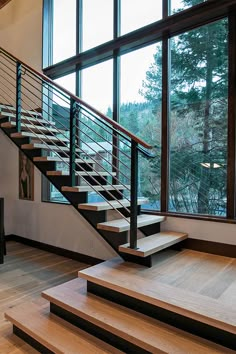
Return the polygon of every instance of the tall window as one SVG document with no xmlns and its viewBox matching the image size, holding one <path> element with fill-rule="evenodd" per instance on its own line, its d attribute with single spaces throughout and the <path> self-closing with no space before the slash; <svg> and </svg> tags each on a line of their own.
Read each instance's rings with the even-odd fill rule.
<svg viewBox="0 0 236 354">
<path fill-rule="evenodd" d="M 173 38 L 171 42 L 171 83 L 170 106 L 170 168 L 169 191 L 169 210 L 180 212 L 219 215 L 224 216 L 226 212 L 227 152 L 227 132 L 228 102 L 227 96 L 228 84 L 228 70 L 227 37 L 228 28 L 226 19 L 201 27 Z"/>
<path fill-rule="evenodd" d="M 140 49 L 122 56 L 121 60 L 120 81 L 121 79 L 120 102 L 120 124 L 124 126 L 130 131 L 151 145 L 156 146 L 159 153 L 150 166 L 150 161 L 140 156 L 139 167 L 139 191 L 140 195 L 150 198 L 150 203 L 144 207 L 151 209 L 160 209 L 160 158 L 161 136 L 161 112 L 162 92 L 161 88 L 162 82 L 162 47 L 160 43 Z M 153 74 L 151 64 L 155 56 L 157 67 L 157 73 L 155 73 L 155 87 L 152 87 L 153 96 L 150 93 L 150 79 Z M 122 165 L 119 167 L 122 169 Z"/>
<path fill-rule="evenodd" d="M 172 14 L 186 9 L 192 6 L 198 5 L 199 4 L 207 0 L 170 0 L 171 3 L 170 4 L 171 9 L 170 13 Z"/>
</svg>

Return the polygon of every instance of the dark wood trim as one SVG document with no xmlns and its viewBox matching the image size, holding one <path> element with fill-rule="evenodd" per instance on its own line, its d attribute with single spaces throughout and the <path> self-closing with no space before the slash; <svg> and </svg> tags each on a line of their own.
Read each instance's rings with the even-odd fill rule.
<svg viewBox="0 0 236 354">
<path fill-rule="evenodd" d="M 161 142 L 161 211 L 166 212 L 168 208 L 168 169 L 169 163 L 168 165 L 169 157 L 168 155 L 169 137 L 168 119 L 169 115 L 169 72 L 169 42 L 167 34 L 165 39 L 163 39 L 162 46 L 162 125 L 161 123 L 162 128 L 161 133 L 162 131 Z"/>
<path fill-rule="evenodd" d="M 202 240 L 196 239 L 188 238 L 182 242 L 182 247 L 185 248 L 201 252 L 223 256 L 227 257 L 236 258 L 236 245 L 227 244 L 209 241 Z"/>
<path fill-rule="evenodd" d="M 232 224 L 236 224 L 236 219 L 228 219 L 223 217 L 219 217 L 208 215 L 192 214 L 169 212 L 163 212 L 155 210 L 146 210 L 142 209 L 142 213 L 146 214 L 159 215 L 173 217 L 189 219 L 192 219 L 205 221 L 216 222 Z"/>
<path fill-rule="evenodd" d="M 233 219 L 235 216 L 235 195 L 236 197 L 235 188 L 235 161 L 236 153 L 235 155 L 236 122 L 236 82 L 236 9 L 235 7 L 230 11 L 229 18 L 229 36 L 228 40 L 229 56 L 229 69 L 228 80 L 229 84 L 228 95 L 228 151 L 227 174 L 227 218 Z"/>
<path fill-rule="evenodd" d="M 164 33 L 168 32 L 169 37 L 188 31 L 194 28 L 224 17 L 228 15 L 230 6 L 236 4 L 236 0 L 210 0 L 202 3 L 158 21 L 126 34 L 82 53 L 81 55 L 72 57 L 59 63 L 47 68 L 44 70 L 45 74 L 55 79 L 75 70 L 76 65 L 80 65 L 81 69 L 95 64 L 102 61 L 107 60 L 113 57 L 114 50 L 118 50 L 120 55 L 153 43 L 156 43 L 162 39 Z"/>
<path fill-rule="evenodd" d="M 68 258 L 84 263 L 91 265 L 95 265 L 105 261 L 100 259 L 69 250 L 64 249 L 62 248 L 47 244 L 34 240 L 28 239 L 19 235 L 11 234 L 6 236 L 5 237 L 6 242 L 11 241 L 19 242 L 20 243 L 39 249 L 52 253 Z"/>
</svg>

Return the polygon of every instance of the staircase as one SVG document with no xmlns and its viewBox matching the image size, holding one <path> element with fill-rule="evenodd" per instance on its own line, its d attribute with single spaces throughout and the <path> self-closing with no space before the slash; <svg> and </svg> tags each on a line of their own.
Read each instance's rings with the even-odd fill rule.
<svg viewBox="0 0 236 354">
<path fill-rule="evenodd" d="M 112 120 L 56 84 L 48 78 L 34 70 L 5 51 L 0 49 L 1 56 L 0 127 L 5 133 L 63 195 L 78 212 L 84 217 L 124 260 L 138 263 L 151 267 L 153 254 L 181 242 L 188 236 L 184 233 L 168 232 L 160 232 L 160 223 L 164 220 L 163 216 L 142 213 L 141 206 L 148 203 L 147 199 L 141 195 L 139 188 L 139 159 L 143 157 L 149 160 L 156 157 L 149 152 L 152 147 Z M 91 194 L 96 197 L 97 201 L 91 200 Z"/>
<path fill-rule="evenodd" d="M 98 265 L 80 273 L 78 279 L 47 291 L 42 294 L 50 303 L 50 308 L 24 305 L 10 310 L 6 313 L 6 318 L 12 322 L 14 333 L 27 341 L 43 353 L 170 353 L 232 353 L 230 349 L 235 349 L 235 322 L 228 319 L 229 310 L 225 306 L 224 326 L 212 310 L 209 316 L 196 317 L 196 307 L 185 310 L 183 304 L 172 304 L 168 297 L 175 289 L 169 288 L 156 291 L 154 295 L 143 293 L 143 282 L 137 277 L 130 276 L 136 269 L 143 274 L 154 265 L 153 260 L 158 252 L 170 247 L 181 249 L 182 242 L 188 237 L 184 232 L 167 231 L 161 233 L 160 226 L 165 217 L 154 214 L 142 212 L 141 206 L 148 203 L 147 199 L 141 195 L 139 188 L 139 159 L 143 157 L 147 159 L 155 158 L 150 151 L 152 147 L 112 120 L 2 49 L 0 48 L 1 59 L 0 100 L 0 126 L 3 131 L 63 195 L 69 202 L 106 241 L 117 253 L 119 257 L 115 260 Z M 199 344 L 196 334 L 216 342 L 217 345 L 207 341 Z M 183 331 L 177 330 L 175 326 L 195 334 L 191 336 Z M 152 288 L 152 282 L 145 283 L 145 288 Z M 185 318 L 189 328 L 181 324 Z M 96 196 L 97 201 L 91 200 L 91 195 Z M 190 303 L 199 300 L 190 298 Z M 219 345 L 225 345 L 224 352 Z"/>
</svg>

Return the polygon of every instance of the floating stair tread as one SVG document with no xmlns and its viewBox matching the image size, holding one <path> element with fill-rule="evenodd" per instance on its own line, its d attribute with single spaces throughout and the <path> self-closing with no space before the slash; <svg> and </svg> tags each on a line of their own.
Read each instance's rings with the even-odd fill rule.
<svg viewBox="0 0 236 354">
<path fill-rule="evenodd" d="M 16 111 L 16 108 L 12 106 L 2 105 L 0 105 L 0 112 L 5 111 L 4 113 L 8 114 L 8 112 L 11 113 Z M 26 114 L 35 115 L 41 115 L 41 113 L 37 111 L 31 110 L 29 110 L 21 109 L 21 112 Z"/>
<path fill-rule="evenodd" d="M 119 219 L 101 223 L 97 224 L 97 228 L 103 230 L 105 230 L 120 233 L 118 232 L 128 231 L 130 228 L 130 221 L 129 223 L 130 218 L 125 218 L 127 219 Z M 162 222 L 166 218 L 162 216 L 151 215 L 145 214 L 147 215 L 138 215 L 137 220 L 137 226 L 138 228 L 157 223 Z"/>
<path fill-rule="evenodd" d="M 137 249 L 131 249 L 129 243 L 124 244 L 119 246 L 119 251 L 121 252 L 130 254 L 135 255 L 141 257 L 146 257 L 157 252 L 162 250 L 186 239 L 189 236 L 185 233 L 175 232 L 169 231 L 165 231 L 148 236 L 137 240 Z"/>
<path fill-rule="evenodd" d="M 55 122 L 53 121 L 46 120 L 40 117 L 36 118 L 31 117 L 27 116 L 21 115 L 21 120 L 26 121 L 38 123 L 42 124 L 55 125 Z M 15 124 L 16 115 L 12 113 L 2 112 L 1 112 L 0 116 L 0 120 L 2 119 L 9 118 L 10 120 L 10 122 L 14 122 Z M 13 117 L 13 121 L 12 119 Z"/>
<path fill-rule="evenodd" d="M 78 272 L 80 277 L 94 283 L 153 305 L 195 320 L 226 331 L 230 333 L 236 334 L 236 309 L 226 305 L 212 298 L 198 294 L 172 286 L 157 281 L 153 282 L 151 278 L 148 280 L 149 268 L 124 261 L 118 258 L 91 267 Z M 138 272 L 141 272 L 140 277 Z"/>
<path fill-rule="evenodd" d="M 62 146 L 50 145 L 50 141 L 49 144 L 38 143 L 34 143 L 26 144 L 21 145 L 21 148 L 27 150 L 39 149 L 43 149 L 47 150 L 60 152 L 64 153 L 65 152 L 69 152 L 69 148 L 65 146 Z M 76 149 L 77 152 L 81 152 L 81 150 L 80 149 Z"/>
<path fill-rule="evenodd" d="M 69 162 L 69 158 L 48 156 L 41 156 L 39 157 L 34 157 L 33 160 L 35 162 L 62 162 L 64 163 Z M 82 159 L 76 159 L 76 163 L 94 164 L 96 163 L 92 160 L 86 159 L 88 160 Z"/>
<path fill-rule="evenodd" d="M 49 312 L 49 306 L 43 308 L 31 303 L 29 307 L 28 303 L 13 308 L 7 311 L 5 315 L 6 319 L 13 323 L 17 327 L 40 343 L 47 348 L 57 354 L 70 353 L 84 353 L 88 354 L 101 353 L 122 353 L 122 352 L 104 342 L 99 339 L 76 327 Z"/>
<path fill-rule="evenodd" d="M 80 176 L 114 176 L 117 174 L 114 172 L 109 172 L 111 173 L 100 171 L 102 172 L 90 171 L 75 171 L 75 175 Z M 47 171 L 46 175 L 47 174 L 49 176 L 69 176 L 69 172 L 67 171 Z"/>
<path fill-rule="evenodd" d="M 95 211 L 109 210 L 114 208 L 115 209 L 119 208 L 128 207 L 130 206 L 130 204 L 129 200 L 125 199 L 123 199 L 118 201 L 116 200 L 109 201 L 109 203 L 105 201 L 101 202 L 87 203 L 82 203 L 78 205 L 78 207 L 79 209 Z M 144 198 L 139 198 L 137 202 L 138 202 L 138 205 L 147 204 L 148 202 L 148 200 Z"/>
<path fill-rule="evenodd" d="M 108 191 L 123 190 L 130 189 L 130 186 L 128 185 L 106 185 L 98 186 L 100 185 L 96 185 L 92 187 L 88 186 L 78 186 L 72 187 L 68 186 L 64 186 L 60 189 L 64 192 L 85 192 L 102 191 Z"/>
<path fill-rule="evenodd" d="M 129 342 L 134 344 L 147 351 L 153 353 L 193 353 L 191 354 L 219 353 L 223 348 L 210 342 L 189 334 L 185 332 L 168 325 L 137 312 L 86 292 L 86 287 L 81 285 L 81 279 L 75 279 L 64 284 L 52 288 L 43 292 L 42 296 L 50 302 L 79 317 Z M 226 349 L 225 353 L 233 351 Z"/>
<path fill-rule="evenodd" d="M 65 133 L 65 130 L 60 130 L 53 128 L 46 127 L 42 125 L 38 125 L 26 124 L 23 122 L 22 123 L 22 128 L 26 128 L 30 130 L 37 131 L 38 131 L 60 134 L 61 132 L 61 134 Z M 1 123 L 1 127 L 4 128 L 13 128 L 17 125 L 16 124 L 15 122 L 4 122 L 6 123 Z"/>
<path fill-rule="evenodd" d="M 35 139 L 36 140 L 45 140 L 61 142 L 69 142 L 69 139 L 64 137 L 61 137 L 39 134 L 28 132 L 23 131 L 21 132 L 12 133 L 10 134 L 11 138 L 19 138 L 30 137 Z"/>
</svg>

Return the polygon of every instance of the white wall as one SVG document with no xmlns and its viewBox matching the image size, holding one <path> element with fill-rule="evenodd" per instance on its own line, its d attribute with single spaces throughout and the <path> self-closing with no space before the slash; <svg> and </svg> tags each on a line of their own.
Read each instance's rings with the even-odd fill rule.
<svg viewBox="0 0 236 354">
<path fill-rule="evenodd" d="M 6 211 L 6 234 L 17 234 L 25 237 L 43 242 L 103 259 L 108 259 L 115 255 L 113 251 L 90 226 L 72 207 L 57 204 L 41 203 L 41 177 L 39 172 L 35 169 L 35 202 L 23 201 L 18 199 L 18 153 L 17 149 L 1 131 L 0 136 L 0 196 L 5 197 Z M 41 36 L 42 4 L 42 0 L 12 0 L 9 4 L 0 11 L 0 46 L 8 50 L 33 67 L 39 70 L 41 69 L 41 62 L 42 40 Z M 166 222 L 162 223 L 162 229 L 188 232 L 191 238 L 206 240 L 236 245 L 236 225 L 230 224 L 184 219 L 180 218 L 168 217 Z"/>
</svg>

